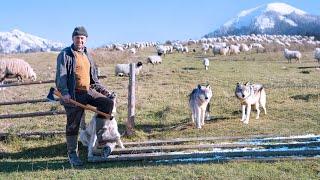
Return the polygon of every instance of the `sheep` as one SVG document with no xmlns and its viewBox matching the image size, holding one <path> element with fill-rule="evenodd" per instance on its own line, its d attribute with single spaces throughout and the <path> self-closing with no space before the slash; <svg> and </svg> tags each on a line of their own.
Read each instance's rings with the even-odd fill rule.
<svg viewBox="0 0 320 180">
<path fill-rule="evenodd" d="M 30 79 L 30 80 L 35 81 L 37 77 L 36 73 L 34 71 L 30 65 L 25 61 L 22 59 L 8 58 L 10 59 L 0 59 L 0 83 L 2 84 L 5 79 L 5 78 L 12 77 L 16 77 L 20 83 L 21 82 L 22 82 L 24 77 L 25 78 Z"/>
<path fill-rule="evenodd" d="M 220 55 L 226 56 L 229 52 L 230 49 L 228 45 L 227 47 L 221 47 L 220 50 Z"/>
<path fill-rule="evenodd" d="M 151 55 L 153 56 L 148 56 L 147 59 L 147 63 L 150 63 L 154 65 L 157 64 L 161 64 L 162 63 L 162 59 L 161 56 L 155 55 Z"/>
<path fill-rule="evenodd" d="M 183 46 L 182 51 L 183 52 L 188 53 L 189 51 L 188 47 L 187 46 Z"/>
<path fill-rule="evenodd" d="M 317 59 L 318 63 L 320 63 L 320 48 L 316 48 L 315 51 L 315 53 L 314 58 Z"/>
<path fill-rule="evenodd" d="M 265 48 L 259 43 L 252 43 L 251 46 L 254 50 L 255 48 L 257 53 L 260 51 L 264 50 Z"/>
<path fill-rule="evenodd" d="M 235 54 L 236 55 L 240 53 L 240 51 L 239 46 L 235 45 L 230 45 L 229 53 L 231 54 Z"/>
<path fill-rule="evenodd" d="M 243 43 L 241 43 L 240 46 L 240 51 L 242 52 L 246 52 L 251 51 L 249 50 L 253 47 L 251 45 L 249 46 Z"/>
<path fill-rule="evenodd" d="M 115 68 L 115 75 L 118 76 L 129 76 L 130 72 L 130 64 L 117 64 Z M 135 71 L 136 69 L 136 74 L 137 76 L 142 68 L 142 62 L 138 62 L 136 65 Z"/>
<path fill-rule="evenodd" d="M 136 49 L 135 48 L 131 48 L 130 50 L 129 48 L 129 52 L 132 54 L 136 54 Z"/>
<path fill-rule="evenodd" d="M 286 49 L 285 48 L 284 55 L 285 57 L 288 61 L 288 63 L 291 63 L 291 59 L 297 59 L 298 62 L 301 63 L 300 61 L 301 57 L 301 53 L 298 51 L 293 51 Z"/>
<path fill-rule="evenodd" d="M 174 52 L 173 51 L 173 47 L 171 46 L 167 46 L 159 45 L 161 46 L 157 46 L 156 49 L 159 56 L 164 55 L 165 57 L 166 54 Z"/>
<path fill-rule="evenodd" d="M 203 65 L 205 66 L 205 70 L 208 70 L 209 64 L 209 59 L 205 58 L 203 60 Z"/>
<path fill-rule="evenodd" d="M 219 54 L 220 54 L 220 49 L 224 47 L 219 45 L 214 45 L 212 51 L 214 55 Z"/>
<path fill-rule="evenodd" d="M 204 53 L 205 55 L 206 53 L 209 49 L 209 45 L 207 44 L 203 44 L 202 46 L 202 50 Z"/>
</svg>

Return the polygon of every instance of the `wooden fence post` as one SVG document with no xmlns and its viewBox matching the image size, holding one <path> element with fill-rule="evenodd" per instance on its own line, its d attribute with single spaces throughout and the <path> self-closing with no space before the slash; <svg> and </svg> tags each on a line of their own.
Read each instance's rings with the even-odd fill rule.
<svg viewBox="0 0 320 180">
<path fill-rule="evenodd" d="M 135 63 L 130 63 L 130 72 L 128 90 L 128 117 L 126 127 L 126 133 L 124 133 L 128 136 L 130 136 L 134 134 L 135 118 L 135 65 L 136 67 Z"/>
</svg>

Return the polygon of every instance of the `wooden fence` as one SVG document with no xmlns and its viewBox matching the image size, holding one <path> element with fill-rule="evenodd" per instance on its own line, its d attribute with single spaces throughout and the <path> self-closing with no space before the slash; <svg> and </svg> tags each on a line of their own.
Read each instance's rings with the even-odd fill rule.
<svg viewBox="0 0 320 180">
<path fill-rule="evenodd" d="M 130 73 L 128 89 L 128 112 L 127 129 L 126 134 L 131 136 L 134 132 L 134 127 L 135 95 L 135 63 L 131 63 L 130 66 Z M 58 115 L 66 114 L 66 113 L 63 109 L 63 111 L 54 111 L 32 112 L 28 113 L 6 114 L 2 114 L 0 115 L 0 119 L 24 118 L 29 117 L 45 116 Z M 47 80 L 45 81 L 23 82 L 24 83 L 15 82 L 8 84 L 4 84 L 0 85 L 0 88 L 3 88 L 17 86 L 31 85 L 40 84 L 53 83 L 56 81 L 52 80 Z M 17 101 L 5 102 L 0 102 L 0 106 L 11 105 L 15 105 L 29 103 L 33 103 L 48 102 L 50 101 L 44 98 L 42 99 L 33 99 Z M 106 76 L 98 76 L 98 78 L 106 78 Z M 57 101 L 60 99 L 54 99 Z M 20 133 L 16 135 L 20 136 Z"/>
</svg>

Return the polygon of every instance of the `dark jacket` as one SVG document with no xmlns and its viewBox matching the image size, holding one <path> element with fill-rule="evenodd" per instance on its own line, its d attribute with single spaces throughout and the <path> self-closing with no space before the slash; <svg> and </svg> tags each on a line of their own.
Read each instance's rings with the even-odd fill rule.
<svg viewBox="0 0 320 180">
<path fill-rule="evenodd" d="M 69 94 L 73 100 L 74 98 L 75 100 L 75 90 L 76 82 L 75 75 L 76 59 L 74 54 L 74 50 L 72 49 L 73 45 L 73 44 L 69 47 L 67 47 L 61 51 L 57 58 L 56 78 L 55 81 L 57 89 L 61 92 L 62 95 L 66 95 Z M 96 66 L 91 57 L 88 53 L 86 48 L 85 47 L 84 52 L 87 56 L 90 63 L 90 88 L 92 88 L 104 94 L 108 91 L 107 90 L 104 86 L 100 84 L 98 77 L 98 72 Z"/>
</svg>

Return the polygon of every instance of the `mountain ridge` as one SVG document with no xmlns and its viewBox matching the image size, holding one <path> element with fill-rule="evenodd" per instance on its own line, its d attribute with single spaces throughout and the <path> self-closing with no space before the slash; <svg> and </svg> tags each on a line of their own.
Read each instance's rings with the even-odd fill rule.
<svg viewBox="0 0 320 180">
<path fill-rule="evenodd" d="M 266 34 L 275 35 L 277 34 L 284 35 L 295 35 L 314 36 L 318 39 L 320 39 L 320 31 L 318 30 L 320 27 L 320 16 L 316 15 L 312 15 L 304 11 L 284 3 L 270 3 L 266 5 L 261 5 L 257 7 L 241 11 L 238 15 L 225 23 L 218 29 L 205 35 L 204 37 L 212 37 L 232 35 Z"/>
<path fill-rule="evenodd" d="M 66 46 L 62 43 L 57 42 L 49 40 L 33 35 L 24 32 L 17 29 L 15 29 L 9 32 L 0 32 L 0 53 L 8 54 L 11 53 L 19 53 L 38 52 L 42 52 L 59 51 Z"/>
</svg>

